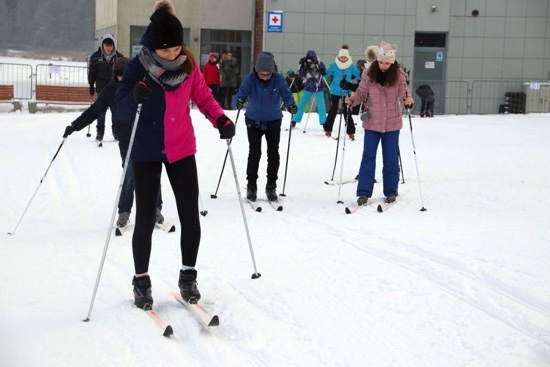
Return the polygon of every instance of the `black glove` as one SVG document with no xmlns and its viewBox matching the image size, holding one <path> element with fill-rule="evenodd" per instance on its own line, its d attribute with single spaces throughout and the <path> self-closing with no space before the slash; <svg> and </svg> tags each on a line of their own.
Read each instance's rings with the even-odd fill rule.
<svg viewBox="0 0 550 367">
<path fill-rule="evenodd" d="M 217 119 L 217 125 L 220 135 L 220 139 L 232 139 L 235 134 L 235 125 L 227 116 L 223 115 Z"/>
<path fill-rule="evenodd" d="M 299 62 L 299 64 L 305 64 L 306 60 L 306 57 L 302 57 Z"/>
<path fill-rule="evenodd" d="M 414 105 L 415 104 L 405 104 L 404 107 L 408 110 L 412 110 Z"/>
<path fill-rule="evenodd" d="M 91 85 L 90 84 L 89 89 L 90 96 L 93 96 L 95 93 L 95 89 L 93 85 Z"/>
<path fill-rule="evenodd" d="M 296 114 L 298 110 L 298 108 L 296 104 L 294 103 L 288 107 L 289 112 L 292 114 Z"/>
<path fill-rule="evenodd" d="M 63 137 L 63 138 L 67 138 L 70 135 L 75 131 L 76 131 L 75 127 L 71 124 L 72 125 L 67 126 L 64 132 Z"/>
<path fill-rule="evenodd" d="M 344 78 L 340 83 L 340 85 L 339 85 L 341 89 L 351 91 L 356 91 L 358 87 L 358 84 L 346 82 Z"/>
<path fill-rule="evenodd" d="M 136 103 L 141 104 L 145 104 L 148 100 L 150 96 L 152 91 L 151 90 L 143 81 L 140 81 L 140 82 L 136 84 L 130 94 L 131 99 Z"/>
<path fill-rule="evenodd" d="M 244 98 L 240 98 L 238 99 L 237 100 L 236 105 L 239 110 L 243 108 L 246 100 Z"/>
</svg>

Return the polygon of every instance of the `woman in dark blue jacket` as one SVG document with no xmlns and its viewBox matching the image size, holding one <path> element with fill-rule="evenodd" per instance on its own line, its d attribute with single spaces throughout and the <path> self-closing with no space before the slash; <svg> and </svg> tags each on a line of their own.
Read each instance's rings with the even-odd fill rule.
<svg viewBox="0 0 550 367">
<path fill-rule="evenodd" d="M 283 114 L 279 104 L 281 98 L 291 114 L 295 114 L 297 110 L 292 94 L 283 76 L 275 72 L 274 54 L 267 52 L 261 52 L 258 56 L 255 66 L 255 70 L 245 77 L 236 96 L 237 100 L 237 109 L 241 109 L 248 97 L 248 104 L 246 108 L 245 119 L 249 144 L 249 152 L 247 168 L 247 199 L 254 202 L 257 197 L 257 184 L 259 163 L 261 156 L 261 137 L 265 135 L 267 146 L 267 157 L 268 161 L 267 172 L 266 197 L 271 201 L 277 201 L 276 186 L 277 176 L 280 163 L 279 146 L 281 126 Z"/>
</svg>

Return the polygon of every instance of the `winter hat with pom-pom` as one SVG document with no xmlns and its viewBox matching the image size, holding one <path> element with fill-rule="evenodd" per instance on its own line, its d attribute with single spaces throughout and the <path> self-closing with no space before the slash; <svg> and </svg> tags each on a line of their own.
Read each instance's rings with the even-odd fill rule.
<svg viewBox="0 0 550 367">
<path fill-rule="evenodd" d="M 180 46 L 184 45 L 183 38 L 183 28 L 181 23 L 175 15 L 175 10 L 172 4 L 169 0 L 164 0 L 156 3 L 153 13 L 150 18 L 151 22 L 149 28 L 149 41 L 153 49 L 163 49 Z"/>
<path fill-rule="evenodd" d="M 349 46 L 345 43 L 340 50 L 336 58 L 336 65 L 337 65 L 339 69 L 343 70 L 348 68 L 352 63 L 352 59 L 349 53 Z M 340 57 L 346 57 L 348 61 L 342 62 L 340 61 Z"/>
</svg>

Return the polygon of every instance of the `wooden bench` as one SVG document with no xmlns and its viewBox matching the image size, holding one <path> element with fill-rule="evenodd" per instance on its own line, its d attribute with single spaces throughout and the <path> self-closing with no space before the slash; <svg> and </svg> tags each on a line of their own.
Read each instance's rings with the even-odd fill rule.
<svg viewBox="0 0 550 367">
<path fill-rule="evenodd" d="M 18 110 L 22 111 L 22 106 L 20 102 L 18 101 L 14 101 L 14 89 L 13 85 L 1 85 L 0 83 L 0 102 L 3 103 L 9 103 L 13 104 L 14 108 L 14 111 Z"/>
<path fill-rule="evenodd" d="M 29 102 L 29 113 L 37 113 L 37 103 L 53 104 L 76 105 L 89 105 L 96 99 L 96 95 L 92 98 L 90 96 L 88 87 L 69 86 L 37 85 L 36 85 L 36 100 L 32 102 Z"/>
</svg>

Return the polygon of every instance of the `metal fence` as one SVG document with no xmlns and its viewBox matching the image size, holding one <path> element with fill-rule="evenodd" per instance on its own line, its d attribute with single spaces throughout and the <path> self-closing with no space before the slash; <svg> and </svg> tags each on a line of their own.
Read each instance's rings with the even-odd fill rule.
<svg viewBox="0 0 550 367">
<path fill-rule="evenodd" d="M 506 92 L 525 93 L 527 98 L 525 112 L 550 112 L 550 103 L 547 96 L 530 86 L 548 85 L 545 81 L 504 80 L 411 80 L 410 82 L 411 92 L 415 101 L 415 111 L 419 110 L 421 102 L 419 97 L 414 93 L 414 89 L 422 84 L 428 84 L 434 91 L 436 96 L 435 111 L 441 114 L 495 114 L 502 111 L 501 105 L 505 104 Z M 14 85 L 14 100 L 32 100 L 36 98 L 36 85 L 79 87 L 88 87 L 87 71 L 87 66 L 73 66 L 49 64 L 39 64 L 35 66 L 34 73 L 32 65 L 22 64 L 0 63 L 0 85 Z"/>
<path fill-rule="evenodd" d="M 33 71 L 31 65 L 23 64 L 16 64 L 0 63 L 0 84 L 5 85 L 12 85 L 14 88 L 14 100 L 28 100 L 33 98 Z"/>
<path fill-rule="evenodd" d="M 40 64 L 36 66 L 35 72 L 36 78 L 36 84 L 43 85 L 59 86 L 76 87 L 88 87 L 88 74 L 87 67 L 72 66 L 48 64 Z"/>
<path fill-rule="evenodd" d="M 507 104 L 506 93 L 525 93 L 527 101 L 531 101 L 531 104 L 527 103 L 524 109 L 525 113 L 536 112 L 550 112 L 550 104 L 548 104 L 548 98 L 543 97 L 541 91 L 549 82 L 514 80 L 473 80 L 469 81 L 457 80 L 411 80 L 410 84 L 415 101 L 415 110 L 420 108 L 421 99 L 414 93 L 414 89 L 420 85 L 427 84 L 433 89 L 436 96 L 435 106 L 436 112 L 443 114 L 494 114 L 501 113 L 503 105 Z M 438 95 L 443 95 L 443 101 L 436 100 Z"/>
</svg>

